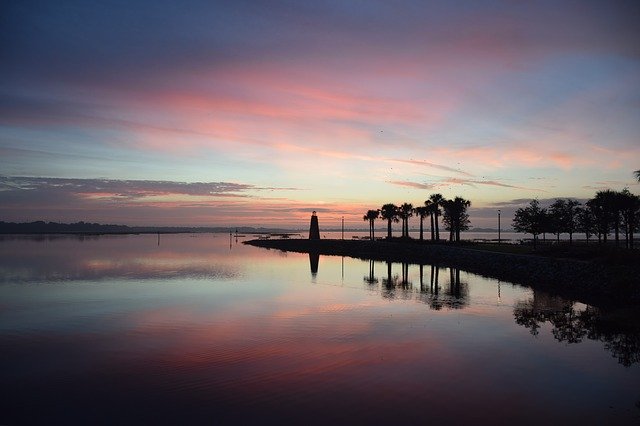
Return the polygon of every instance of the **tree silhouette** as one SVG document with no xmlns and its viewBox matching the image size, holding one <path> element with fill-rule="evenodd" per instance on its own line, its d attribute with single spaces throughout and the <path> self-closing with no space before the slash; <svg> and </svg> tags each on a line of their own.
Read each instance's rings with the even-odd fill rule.
<svg viewBox="0 0 640 426">
<path fill-rule="evenodd" d="M 407 238 L 409 237 L 409 232 L 408 221 L 409 217 L 411 217 L 413 213 L 413 208 L 412 204 L 408 203 L 403 203 L 398 209 L 398 214 L 402 222 L 402 237 Z"/>
<path fill-rule="evenodd" d="M 398 214 L 398 207 L 395 205 L 390 203 L 382 206 L 380 210 L 380 217 L 388 221 L 387 236 L 388 239 L 391 239 L 392 235 L 392 222 L 399 223 Z"/>
<path fill-rule="evenodd" d="M 576 230 L 585 234 L 586 238 L 587 245 L 592 234 L 597 233 L 596 221 L 592 211 L 588 205 L 583 207 L 576 207 Z"/>
<path fill-rule="evenodd" d="M 595 227 L 599 244 L 603 241 L 606 243 L 611 224 L 609 209 L 606 207 L 603 198 L 594 198 L 587 201 L 586 205 L 594 219 L 595 223 Z"/>
<path fill-rule="evenodd" d="M 638 225 L 640 213 L 640 197 L 630 193 L 627 187 L 619 195 L 622 220 L 625 231 L 625 244 L 627 248 L 633 248 L 633 237 L 634 231 Z"/>
<path fill-rule="evenodd" d="M 564 213 L 566 208 L 565 204 L 565 200 L 561 199 L 556 199 L 551 205 L 547 211 L 553 234 L 556 235 L 556 240 L 559 244 L 560 239 L 560 235 L 563 231 L 563 227 Z"/>
<path fill-rule="evenodd" d="M 425 209 L 426 208 L 427 209 L 430 216 L 430 227 L 431 241 L 435 240 L 434 216 L 435 213 L 436 212 L 434 211 L 438 209 L 438 205 L 433 204 L 433 202 L 429 199 L 424 202 Z"/>
<path fill-rule="evenodd" d="M 439 222 L 438 217 L 440 213 L 439 207 L 441 207 L 445 199 L 441 194 L 437 193 L 438 194 L 432 194 L 429 199 L 431 201 L 434 211 L 435 238 L 437 242 L 439 239 Z"/>
<path fill-rule="evenodd" d="M 443 218 L 446 227 L 450 232 L 450 241 L 460 242 L 460 232 L 469 229 L 469 216 L 466 211 L 471 204 L 469 200 L 457 196 L 452 200 L 444 200 L 442 203 L 444 211 Z"/>
<path fill-rule="evenodd" d="M 420 241 L 423 241 L 423 226 L 424 218 L 428 215 L 430 214 L 430 208 L 426 206 L 421 206 L 414 208 L 414 210 L 415 214 L 419 217 L 420 221 L 420 232 L 419 237 Z"/>
<path fill-rule="evenodd" d="M 606 242 L 608 232 L 612 227 L 615 234 L 616 245 L 619 245 L 619 233 L 621 221 L 621 209 L 622 197 L 615 191 L 608 189 L 606 190 L 597 192 L 594 198 L 594 205 L 598 207 L 600 216 L 599 218 L 604 231 L 606 223 L 606 232 L 603 232 L 604 242 Z"/>
<path fill-rule="evenodd" d="M 364 221 L 369 221 L 369 237 L 371 241 L 374 241 L 375 239 L 374 223 L 376 219 L 380 217 L 380 211 L 378 210 L 368 210 L 366 214 L 362 217 Z"/>
<path fill-rule="evenodd" d="M 513 220 L 513 229 L 517 232 L 529 233 L 533 235 L 534 249 L 537 247 L 537 238 L 542 229 L 546 210 L 540 207 L 538 200 L 532 200 L 528 207 L 517 209 Z"/>
<path fill-rule="evenodd" d="M 561 233 L 569 233 L 569 242 L 571 245 L 573 233 L 576 231 L 577 223 L 577 207 L 581 205 L 578 201 L 571 199 L 556 199 L 549 209 L 549 217 L 550 215 L 553 231 L 557 235 L 557 240 L 559 243 L 559 237 Z"/>
</svg>

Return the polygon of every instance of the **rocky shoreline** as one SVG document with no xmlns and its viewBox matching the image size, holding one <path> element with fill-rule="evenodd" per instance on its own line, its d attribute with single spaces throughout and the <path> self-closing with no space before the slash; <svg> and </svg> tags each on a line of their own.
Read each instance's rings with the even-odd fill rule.
<svg viewBox="0 0 640 426">
<path fill-rule="evenodd" d="M 415 241 L 385 241 L 341 240 L 270 239 L 245 241 L 245 244 L 270 249 L 286 251 L 350 257 L 402 263 L 421 264 L 433 264 L 445 267 L 454 267 L 481 275 L 545 290 L 566 298 L 597 306 L 610 305 L 640 305 L 640 265 L 608 265 L 600 262 L 496 252 L 463 247 L 449 244 L 422 243 Z"/>
</svg>

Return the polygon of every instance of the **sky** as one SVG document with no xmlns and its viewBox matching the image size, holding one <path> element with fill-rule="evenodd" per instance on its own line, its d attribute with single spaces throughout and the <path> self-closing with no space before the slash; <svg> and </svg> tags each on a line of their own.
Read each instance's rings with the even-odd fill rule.
<svg viewBox="0 0 640 426">
<path fill-rule="evenodd" d="M 421 205 L 432 193 L 471 200 L 471 227 L 496 227 L 497 208 L 502 210 L 503 227 L 509 227 L 514 210 L 537 197 L 543 204 L 560 196 L 586 200 L 602 189 L 640 191 L 632 171 L 640 169 L 640 5 L 637 1 L 268 1 L 18 1 L 0 3 L 0 221 L 84 221 L 135 225 L 308 227 L 310 213 L 317 210 L 321 227 L 338 227 L 343 216 L 346 226 L 366 227 L 362 214 L 386 203 Z"/>
</svg>

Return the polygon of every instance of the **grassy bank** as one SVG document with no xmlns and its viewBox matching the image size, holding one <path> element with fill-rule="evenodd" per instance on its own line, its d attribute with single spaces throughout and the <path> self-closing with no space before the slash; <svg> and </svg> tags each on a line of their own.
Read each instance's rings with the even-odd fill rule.
<svg viewBox="0 0 640 426">
<path fill-rule="evenodd" d="M 286 251 L 351 257 L 403 263 L 424 264 L 436 264 L 440 266 L 459 268 L 469 272 L 546 290 L 567 298 L 598 306 L 610 304 L 640 304 L 640 256 L 638 251 L 606 250 L 599 253 L 591 248 L 540 247 L 534 253 L 533 248 L 492 244 L 474 244 L 458 245 L 443 243 L 420 242 L 415 240 L 370 241 L 362 240 L 330 240 L 275 239 L 271 240 L 252 240 L 244 243 L 255 246 Z"/>
</svg>

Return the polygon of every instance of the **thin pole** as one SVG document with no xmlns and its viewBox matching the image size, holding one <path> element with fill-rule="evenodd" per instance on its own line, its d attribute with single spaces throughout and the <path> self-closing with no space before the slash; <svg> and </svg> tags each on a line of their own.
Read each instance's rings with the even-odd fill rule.
<svg viewBox="0 0 640 426">
<path fill-rule="evenodd" d="M 501 241 L 501 230 L 500 217 L 501 211 L 499 208 L 498 213 L 498 242 L 500 245 Z"/>
<path fill-rule="evenodd" d="M 342 240 L 344 240 L 344 217 L 342 217 Z"/>
</svg>

